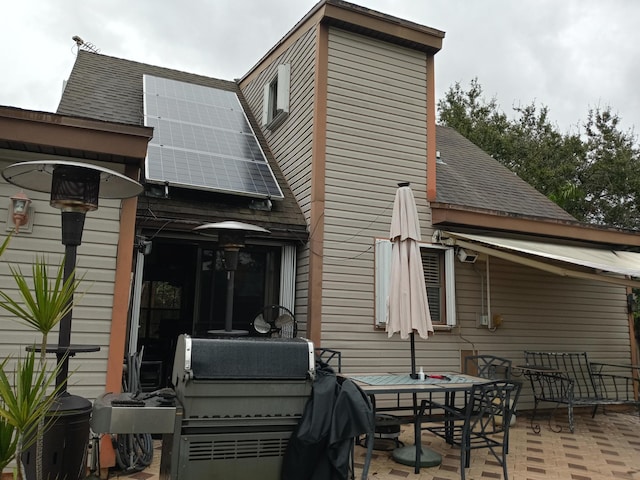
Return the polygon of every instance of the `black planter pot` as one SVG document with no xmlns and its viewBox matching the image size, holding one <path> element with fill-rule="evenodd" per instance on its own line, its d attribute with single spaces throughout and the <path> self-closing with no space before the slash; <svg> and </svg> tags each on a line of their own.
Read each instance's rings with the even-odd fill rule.
<svg viewBox="0 0 640 480">
<path fill-rule="evenodd" d="M 87 452 L 89 440 L 90 420 L 92 405 L 90 401 L 82 397 L 71 395 L 65 392 L 58 397 L 51 410 L 52 414 L 45 419 L 49 428 L 44 432 L 42 466 L 44 480 L 80 480 L 86 478 L 87 460 Z M 27 479 L 36 479 L 36 444 L 34 443 L 22 454 L 23 462 Z"/>
</svg>

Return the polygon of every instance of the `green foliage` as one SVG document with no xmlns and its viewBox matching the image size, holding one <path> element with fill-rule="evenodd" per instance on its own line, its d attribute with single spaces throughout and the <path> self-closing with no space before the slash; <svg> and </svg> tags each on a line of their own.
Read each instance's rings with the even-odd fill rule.
<svg viewBox="0 0 640 480">
<path fill-rule="evenodd" d="M 0 452 L 0 457 L 8 462 L 15 458 L 19 460 L 23 451 L 36 439 L 36 432 L 47 414 L 55 402 L 57 394 L 63 385 L 58 386 L 49 391 L 54 384 L 60 365 L 48 373 L 44 368 L 36 368 L 35 347 L 22 359 L 17 360 L 15 369 L 12 376 L 6 372 L 7 358 L 0 365 L 0 418 L 2 422 L 4 431 L 0 433 L 2 446 L 7 445 L 7 449 Z M 18 461 L 18 478 L 22 477 L 21 461 Z"/>
<path fill-rule="evenodd" d="M 15 427 L 3 418 L 0 418 L 0 471 L 2 471 L 15 457 L 17 442 L 17 438 L 15 434 Z"/>
<path fill-rule="evenodd" d="M 32 442 L 41 437 L 48 425 L 56 419 L 51 409 L 65 384 L 54 385 L 61 366 L 61 361 L 50 373 L 46 368 L 46 355 L 47 335 L 73 307 L 74 294 L 79 283 L 73 274 L 65 281 L 64 262 L 59 265 L 52 277 L 48 272 L 48 266 L 44 258 L 37 256 L 32 266 L 32 288 L 19 268 L 9 267 L 18 289 L 19 301 L 0 290 L 0 306 L 19 319 L 42 334 L 41 355 L 39 364 L 36 368 L 35 354 L 36 348 L 31 349 L 24 359 L 18 359 L 12 375 L 6 372 L 7 358 L 0 365 L 0 471 L 13 459 L 17 460 L 17 479 L 22 479 L 22 469 L 21 454 Z M 6 250 L 10 239 L 9 235 L 0 246 L 0 256 Z M 39 447 L 36 455 L 41 456 L 41 451 Z"/>
<path fill-rule="evenodd" d="M 43 257 L 37 257 L 32 267 L 33 290 L 29 285 L 20 268 L 11 267 L 11 272 L 24 306 L 5 292 L 0 291 L 0 306 L 17 317 L 25 321 L 30 326 L 43 334 L 48 334 L 72 308 L 72 299 L 78 283 L 73 275 L 64 282 L 64 261 L 61 262 L 54 277 L 49 277 L 47 264 Z"/>
<path fill-rule="evenodd" d="M 51 392 L 47 392 L 54 383 L 59 369 L 58 365 L 50 372 L 36 366 L 35 355 L 35 349 L 31 349 L 23 359 L 18 358 L 13 375 L 9 375 L 5 372 L 6 360 L 0 366 L 0 395 L 2 402 L 0 409 L 0 417 L 15 428 L 24 438 L 29 437 L 37 429 L 38 421 L 48 413 L 55 400 L 55 394 L 62 386 L 57 387 Z"/>
<path fill-rule="evenodd" d="M 9 243 L 11 239 L 11 235 L 12 234 L 8 235 L 0 246 L 0 256 L 2 255 L 8 246 Z"/>
<path fill-rule="evenodd" d="M 596 223 L 637 229 L 640 221 L 640 155 L 636 145 L 637 139 L 633 132 L 622 132 L 619 126 L 620 118 L 608 109 L 589 110 L 588 119 L 585 125 L 587 153 L 583 169 L 580 173 L 580 179 L 588 194 L 588 207 L 585 212 L 586 220 Z"/>
<path fill-rule="evenodd" d="M 438 102 L 438 110 L 440 123 L 454 128 L 460 133 L 477 145 L 480 146 L 496 158 L 504 158 L 504 147 L 505 139 L 504 134 L 510 125 L 506 115 L 499 111 L 496 97 L 486 101 L 482 96 L 482 87 L 475 78 L 471 82 L 469 90 L 465 92 L 459 83 L 455 83 L 445 94 L 445 99 Z"/>
<path fill-rule="evenodd" d="M 556 125 L 550 121 L 548 107 L 534 104 L 514 107 L 514 118 L 510 119 L 499 109 L 496 97 L 485 101 L 479 80 L 473 79 L 467 92 L 456 82 L 438 104 L 439 123 L 454 128 L 556 203 L 580 221 L 623 228 L 637 229 L 640 222 L 640 158 L 634 133 L 620 131 L 619 118 L 608 108 L 590 109 L 583 133 L 561 133 Z"/>
</svg>

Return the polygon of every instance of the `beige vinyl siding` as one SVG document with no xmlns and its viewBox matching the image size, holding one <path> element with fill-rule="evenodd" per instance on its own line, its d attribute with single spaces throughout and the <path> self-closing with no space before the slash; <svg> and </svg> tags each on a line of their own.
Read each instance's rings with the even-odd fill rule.
<svg viewBox="0 0 640 480">
<path fill-rule="evenodd" d="M 430 235 L 430 218 L 426 200 L 426 61 L 424 54 L 359 35 L 332 28 L 329 34 L 329 44 L 325 227 L 322 321 L 323 346 L 342 350 L 345 371 L 402 371 L 402 367 L 408 365 L 409 343 L 397 337 L 388 340 L 386 333 L 374 328 L 374 242 L 376 237 L 388 238 L 392 206 L 398 181 L 410 181 L 416 199 L 424 237 Z"/>
<path fill-rule="evenodd" d="M 275 131 L 263 130 L 272 152 L 291 188 L 308 223 L 310 218 L 312 137 L 313 129 L 314 77 L 314 61 L 316 36 L 314 27 L 303 35 L 288 49 L 243 89 L 243 93 L 252 111 L 257 118 L 261 118 L 263 95 L 263 86 L 273 78 L 276 73 L 278 64 L 289 63 L 291 67 L 289 117 Z M 301 334 L 306 331 L 306 314 L 308 300 L 309 256 L 309 249 L 298 247 L 295 312 Z"/>
<path fill-rule="evenodd" d="M 325 226 L 322 328 L 323 346 L 342 350 L 345 371 L 407 372 L 409 367 L 409 342 L 374 328 L 374 238 L 387 238 L 397 181 L 409 180 L 417 202 L 424 242 L 429 242 L 432 229 L 426 194 L 426 60 L 420 53 L 336 29 L 331 29 L 329 59 Z M 416 339 L 417 365 L 428 371 L 460 371 L 460 351 L 475 349 L 482 353 L 502 355 L 522 364 L 524 349 L 588 351 L 597 360 L 629 362 L 629 348 L 624 289 L 604 284 L 563 278 L 507 262 L 491 259 L 491 313 L 502 315 L 505 324 L 494 332 L 476 326 L 476 319 L 486 305 L 484 261 L 472 265 L 456 262 L 456 302 L 458 326 L 449 331 L 440 329 L 428 340 Z"/>
<path fill-rule="evenodd" d="M 503 316 L 503 324 L 493 332 L 476 326 L 477 315 L 481 313 L 482 291 L 486 287 L 485 262 L 479 261 L 472 265 L 456 263 L 457 302 L 459 327 L 452 332 L 451 339 L 460 350 L 476 348 L 480 354 L 493 354 L 512 359 L 515 365 L 524 364 L 524 350 L 557 351 L 587 351 L 592 361 L 620 363 L 629 363 L 630 349 L 627 321 L 625 288 L 604 283 L 562 277 L 498 259 L 490 258 L 491 313 Z M 525 381 L 521 407 L 530 409 L 533 405 L 529 386 Z"/>
<path fill-rule="evenodd" d="M 69 384 L 69 392 L 93 399 L 104 392 L 113 300 L 113 294 L 119 227 L 120 201 L 101 199 L 98 210 L 87 214 L 81 245 L 77 248 L 77 275 L 83 279 L 76 297 L 77 304 L 73 311 L 71 343 L 100 346 L 100 352 L 78 354 L 70 359 L 69 369 L 72 374 Z M 0 262 L 0 288 L 17 299 L 14 280 L 10 276 L 9 265 L 20 268 L 25 275 L 31 276 L 31 263 L 36 255 L 43 254 L 50 264 L 58 264 L 64 257 L 64 247 L 61 242 L 61 211 L 49 206 L 49 195 L 25 190 L 35 206 L 35 220 L 32 233 L 20 233 L 14 237 Z M 0 310 L 0 355 L 4 357 L 22 355 L 25 347 L 41 340 L 41 336 Z M 1 181 L 0 194 L 6 200 L 0 204 L 0 228 L 4 231 L 7 214 L 8 198 L 21 189 Z M 57 343 L 58 333 L 57 329 L 49 335 L 49 344 Z M 50 355 L 50 361 L 54 361 L 55 355 Z M 1 169 L 9 163 L 1 163 Z"/>
<path fill-rule="evenodd" d="M 345 372 L 408 372 L 410 361 L 409 341 L 400 339 L 397 334 L 392 337 L 374 327 L 374 243 L 376 238 L 388 238 L 392 206 L 398 181 L 410 181 L 415 196 L 422 229 L 423 242 L 429 243 L 433 231 L 426 193 L 427 59 L 423 53 L 330 27 L 329 32 L 325 192 L 322 297 L 322 346 L 342 350 Z M 491 313 L 502 315 L 504 324 L 494 332 L 476 326 L 477 317 L 486 309 L 485 261 L 480 260 L 474 264 L 455 262 L 457 326 L 449 330 L 439 330 L 428 340 L 416 338 L 416 364 L 429 372 L 459 371 L 461 350 L 474 350 L 509 357 L 517 364 L 522 363 L 524 349 L 588 351 L 595 361 L 628 362 L 630 355 L 626 309 L 625 289 L 601 283 L 564 278 L 497 259 L 490 259 Z M 314 35 L 311 30 L 251 84 L 244 92 L 255 113 L 262 109 L 262 85 L 273 75 L 276 64 L 291 60 L 292 51 L 307 51 L 299 57 L 305 68 L 292 61 L 292 96 L 291 117 L 274 132 L 265 132 L 272 149 L 307 218 L 310 211 L 310 194 L 313 74 L 307 69 L 313 64 Z M 299 249 L 296 313 L 299 319 L 305 318 L 309 261 L 308 249 Z M 522 408 L 532 407 L 529 387 L 525 384 Z"/>
</svg>

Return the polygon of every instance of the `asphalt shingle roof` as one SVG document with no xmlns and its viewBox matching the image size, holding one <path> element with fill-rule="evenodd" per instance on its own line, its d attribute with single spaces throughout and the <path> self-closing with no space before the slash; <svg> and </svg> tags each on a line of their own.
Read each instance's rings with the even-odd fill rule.
<svg viewBox="0 0 640 480">
<path fill-rule="evenodd" d="M 274 237 L 306 239 L 306 222 L 301 210 L 294 197 L 262 134 L 258 124 L 247 105 L 238 85 L 234 82 L 212 78 L 80 50 L 57 110 L 59 114 L 79 116 L 124 124 L 143 125 L 143 75 L 146 74 L 184 82 L 236 92 L 285 197 L 283 201 L 273 201 L 272 211 L 257 210 L 248 207 L 249 199 L 214 193 L 192 192 L 186 189 L 171 189 L 171 199 L 149 197 L 140 197 L 138 213 L 143 225 L 160 225 L 171 219 L 176 219 L 167 229 L 187 230 L 200 223 L 233 220 L 255 223 L 271 230 Z"/>
<path fill-rule="evenodd" d="M 271 212 L 243 208 L 241 202 L 227 202 L 224 195 L 216 194 L 199 196 L 197 209 L 190 198 L 175 198 L 169 203 L 164 199 L 149 199 L 141 202 L 140 216 L 151 209 L 156 217 L 186 216 L 187 221 L 219 221 L 231 217 L 241 221 L 256 222 L 267 227 L 286 230 L 288 224 L 298 230 L 306 225 L 302 214 L 246 103 L 236 82 L 222 80 L 84 51 L 80 51 L 56 113 L 127 124 L 143 125 L 143 108 L 142 75 L 147 74 L 236 92 L 243 103 L 248 116 L 285 196 L 285 201 L 275 203 Z M 567 221 L 576 221 L 573 217 L 463 136 L 450 127 L 438 126 L 436 138 L 440 161 L 437 166 L 437 202 L 465 207 L 490 210 L 512 214 L 546 218 Z M 201 210 L 206 210 L 204 217 Z"/>
<path fill-rule="evenodd" d="M 450 127 L 437 126 L 436 135 L 436 147 L 440 154 L 440 161 L 436 169 L 436 201 L 459 206 L 491 210 L 513 214 L 576 222 L 575 218 L 470 141 Z"/>
</svg>

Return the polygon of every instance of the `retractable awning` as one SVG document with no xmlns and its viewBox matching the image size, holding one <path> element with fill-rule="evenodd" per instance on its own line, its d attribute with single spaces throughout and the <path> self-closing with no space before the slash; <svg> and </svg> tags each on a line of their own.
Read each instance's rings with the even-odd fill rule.
<svg viewBox="0 0 640 480">
<path fill-rule="evenodd" d="M 442 231 L 438 231 L 435 235 L 443 245 L 453 245 L 542 270 L 562 276 L 596 280 L 620 285 L 640 288 L 640 253 L 617 250 L 570 246 L 546 242 Z"/>
</svg>

